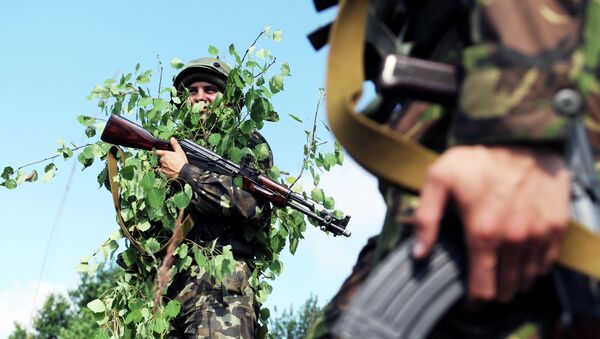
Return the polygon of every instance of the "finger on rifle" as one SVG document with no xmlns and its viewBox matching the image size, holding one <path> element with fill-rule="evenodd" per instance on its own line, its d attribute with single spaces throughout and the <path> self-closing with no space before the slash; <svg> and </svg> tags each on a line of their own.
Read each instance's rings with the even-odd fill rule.
<svg viewBox="0 0 600 339">
<path fill-rule="evenodd" d="M 437 238 L 439 230 L 439 224 L 444 212 L 449 193 L 447 185 L 441 180 L 428 177 L 421 192 L 419 205 L 415 213 L 416 239 L 412 249 L 414 255 L 417 259 L 421 259 L 425 257 L 430 253 Z"/>
<path fill-rule="evenodd" d="M 536 234 L 533 234 L 526 247 L 526 252 L 523 258 L 523 271 L 519 289 L 522 291 L 528 290 L 533 284 L 538 276 L 544 273 L 544 259 L 548 250 L 550 249 L 551 245 L 550 237 L 543 237 Z"/>
<path fill-rule="evenodd" d="M 498 300 L 501 302 L 509 302 L 519 289 L 522 278 L 523 271 L 521 268 L 522 262 L 520 261 L 526 257 L 522 254 L 528 252 L 521 247 L 511 243 L 504 243 L 501 247 L 498 254 L 497 287 Z"/>
<path fill-rule="evenodd" d="M 497 286 L 498 252 L 499 240 L 497 222 L 494 213 L 488 214 L 491 211 L 483 210 L 478 215 L 464 219 L 466 223 L 466 235 L 467 251 L 469 259 L 468 299 L 480 301 L 489 301 L 497 297 Z"/>
<path fill-rule="evenodd" d="M 177 138 L 171 137 L 170 139 L 170 143 L 172 147 L 174 152 L 181 153 L 183 153 L 184 152 L 180 145 L 176 139 Z"/>
</svg>

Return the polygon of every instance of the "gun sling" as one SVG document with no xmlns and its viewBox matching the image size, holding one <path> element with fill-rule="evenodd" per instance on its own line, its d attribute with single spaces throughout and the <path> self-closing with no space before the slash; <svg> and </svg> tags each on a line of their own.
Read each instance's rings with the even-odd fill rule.
<svg viewBox="0 0 600 339">
<path fill-rule="evenodd" d="M 121 214 L 120 195 L 118 182 L 115 180 L 118 173 L 116 154 L 118 154 L 122 163 L 125 164 L 125 155 L 122 149 L 117 146 L 112 146 L 107 155 L 107 169 L 109 182 L 118 223 L 123 235 L 127 238 L 140 254 L 154 255 L 155 254 L 163 254 L 171 243 L 175 243 L 175 246 L 179 245 L 195 224 L 190 214 L 188 214 L 182 223 L 175 230 L 172 236 L 166 244 L 161 247 L 159 251 L 155 253 L 151 253 L 142 246 L 131 234 L 125 224 Z"/>
<path fill-rule="evenodd" d="M 328 58 L 326 87 L 328 119 L 333 132 L 354 159 L 374 175 L 418 193 L 424 182 L 427 169 L 436 159 L 434 152 L 356 112 L 355 107 L 362 93 L 362 84 L 364 80 L 363 59 L 365 35 L 365 27 L 369 4 L 369 0 L 341 0 L 337 17 L 332 26 L 329 39 L 330 51 Z M 600 280 L 600 237 L 572 219 L 561 246 L 561 251 L 558 262 L 566 266 L 596 279 Z M 441 304 L 434 308 L 445 310 L 463 293 L 456 285 L 459 274 L 450 272 L 443 276 L 449 289 L 430 301 Z M 412 328 L 433 324 L 440 314 L 427 313 L 424 320 L 415 323 L 403 322 L 403 327 L 412 324 Z M 434 310 L 433 304 L 426 304 L 429 311 L 443 313 Z M 394 279 L 397 279 L 398 272 L 394 272 Z M 408 322 L 414 317 L 403 319 Z"/>
</svg>

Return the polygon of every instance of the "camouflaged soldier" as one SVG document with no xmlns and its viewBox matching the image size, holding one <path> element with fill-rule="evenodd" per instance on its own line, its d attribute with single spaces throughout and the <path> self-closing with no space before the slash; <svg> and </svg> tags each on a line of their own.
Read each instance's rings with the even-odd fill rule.
<svg viewBox="0 0 600 339">
<path fill-rule="evenodd" d="M 219 246 L 231 245 L 233 254 L 236 259 L 234 273 L 222 283 L 217 283 L 215 279 L 194 265 L 186 273 L 178 276 L 169 288 L 168 295 L 179 300 L 182 305 L 181 313 L 172 321 L 172 330 L 169 337 L 178 338 L 254 338 L 258 311 L 254 291 L 249 285 L 249 279 L 252 273 L 252 261 L 259 248 L 245 240 L 244 232 L 247 227 L 256 228 L 269 227 L 270 207 L 267 202 L 256 200 L 253 196 L 234 185 L 231 177 L 214 173 L 197 167 L 188 163 L 188 159 L 175 139 L 170 139 L 175 152 L 163 151 L 155 151 L 160 158 L 160 171 L 171 178 L 178 178 L 189 184 L 193 191 L 193 198 L 188 208 L 189 212 L 193 214 L 197 223 L 186 237 L 197 244 L 208 244 L 217 238 Z M 219 93 L 225 90 L 229 66 L 219 60 L 212 58 L 202 58 L 189 62 L 174 79 L 174 85 L 180 93 L 189 91 L 188 103 L 192 104 L 201 102 L 205 104 L 202 114 L 212 114 L 206 109 Z M 259 143 L 266 142 L 257 132 L 252 142 Z M 272 157 L 269 157 L 267 166 L 272 166 Z"/>
<path fill-rule="evenodd" d="M 425 258 L 436 240 L 445 206 L 452 198 L 462 218 L 469 257 L 469 297 L 477 306 L 456 305 L 430 333 L 430 338 L 496 338 L 508 336 L 506 325 L 527 306 L 530 318 L 520 320 L 533 322 L 541 337 L 554 337 L 560 310 L 548 271 L 559 253 L 559 242 L 568 218 L 569 182 L 564 160 L 564 153 L 569 135 L 569 117 L 553 105 L 555 95 L 563 88 L 575 89 L 585 98 L 588 134 L 597 155 L 600 150 L 600 92 L 599 5 L 597 1 L 569 0 L 499 0 L 477 1 L 421 0 L 390 1 L 374 0 L 369 2 L 379 21 L 409 46 L 413 57 L 454 64 L 460 75 L 460 92 L 455 104 L 434 105 L 404 97 L 401 108 L 383 119 L 393 129 L 442 154 L 428 174 L 420 199 L 395 186 L 382 182 L 381 188 L 388 204 L 388 217 L 381 235 L 370 240 L 360 254 L 355 269 L 326 309 L 325 317 L 314 326 L 308 337 L 331 338 L 330 328 L 376 264 L 408 234 L 416 232 L 418 240 L 413 248 L 414 257 Z M 586 326 L 599 323 L 600 314 L 586 314 L 580 318 L 593 320 L 580 328 L 591 338 L 597 338 L 600 331 Z M 377 73 L 377 68 L 367 66 L 366 75 Z M 373 53 L 367 49 L 367 60 Z"/>
</svg>

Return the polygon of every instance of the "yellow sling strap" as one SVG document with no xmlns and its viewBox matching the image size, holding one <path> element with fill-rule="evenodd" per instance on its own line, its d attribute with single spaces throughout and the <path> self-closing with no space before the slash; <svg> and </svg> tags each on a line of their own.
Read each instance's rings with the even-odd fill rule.
<svg viewBox="0 0 600 339">
<path fill-rule="evenodd" d="M 121 214 L 120 195 L 118 182 L 115 180 L 118 173 L 116 154 L 118 154 L 122 163 L 125 164 L 125 155 L 122 149 L 117 146 L 113 146 L 107 154 L 107 169 L 110 188 L 117 217 L 117 221 L 123 234 L 131 243 L 139 253 L 151 255 L 143 246 L 142 244 L 135 239 L 129 231 L 125 224 Z M 185 237 L 193 227 L 195 223 L 190 214 L 188 214 L 180 226 L 175 228 L 174 233 L 166 244 L 162 246 L 156 254 L 164 253 L 170 244 L 174 243 L 176 247 Z"/>
<path fill-rule="evenodd" d="M 411 190 L 419 191 L 424 182 L 426 171 L 436 158 L 434 153 L 402 135 L 355 112 L 355 107 L 362 94 L 362 84 L 364 80 L 363 59 L 366 21 L 368 9 L 368 0 L 340 0 L 338 15 L 332 26 L 329 38 L 330 50 L 328 60 L 326 89 L 328 118 L 332 130 L 341 143 L 358 163 L 377 176 Z M 600 238 L 575 221 L 571 221 L 561 248 L 559 262 L 567 266 L 600 280 Z"/>
</svg>

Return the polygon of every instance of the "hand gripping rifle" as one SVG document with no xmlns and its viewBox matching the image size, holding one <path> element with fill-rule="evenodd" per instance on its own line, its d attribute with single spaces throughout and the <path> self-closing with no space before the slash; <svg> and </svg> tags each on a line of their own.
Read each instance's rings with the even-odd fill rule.
<svg viewBox="0 0 600 339">
<path fill-rule="evenodd" d="M 352 233 L 345 229 L 351 216 L 346 216 L 341 219 L 336 217 L 328 211 L 316 209 L 314 204 L 306 199 L 301 195 L 292 191 L 287 187 L 272 180 L 254 169 L 241 166 L 199 145 L 188 139 L 184 139 L 179 142 L 187 157 L 193 165 L 195 163 L 205 170 L 232 177 L 241 177 L 243 181 L 243 189 L 257 197 L 269 201 L 279 208 L 288 206 L 304 214 L 311 219 L 317 222 L 322 230 L 332 232 L 335 236 L 342 235 L 349 237 Z M 120 116 L 111 115 L 101 137 L 102 141 L 116 145 L 146 150 L 156 149 L 173 151 L 169 142 L 157 138 L 140 126 Z"/>
<path fill-rule="evenodd" d="M 339 338 L 381 338 L 424 339 L 441 318 L 466 292 L 467 256 L 461 231 L 459 218 L 450 212 L 442 223 L 450 227 L 441 227 L 438 241 L 427 260 L 417 261 L 412 257 L 411 250 L 414 236 L 408 237 L 379 264 L 351 300 L 348 306 L 333 327 L 333 331 Z M 600 183 L 596 175 L 593 156 L 581 114 L 583 99 L 576 90 L 564 89 L 556 93 L 554 104 L 556 109 L 572 118 L 572 132 L 567 154 L 567 164 L 571 174 L 571 218 L 595 234 L 600 235 Z M 385 60 L 377 86 L 385 97 L 410 97 L 440 103 L 451 103 L 457 93 L 453 66 L 391 54 Z M 556 293 L 562 308 L 561 321 L 564 328 L 570 329 L 575 315 L 600 315 L 600 285 L 598 281 L 561 264 L 556 264 L 552 271 Z M 595 261 L 599 258 L 587 258 Z"/>
</svg>

